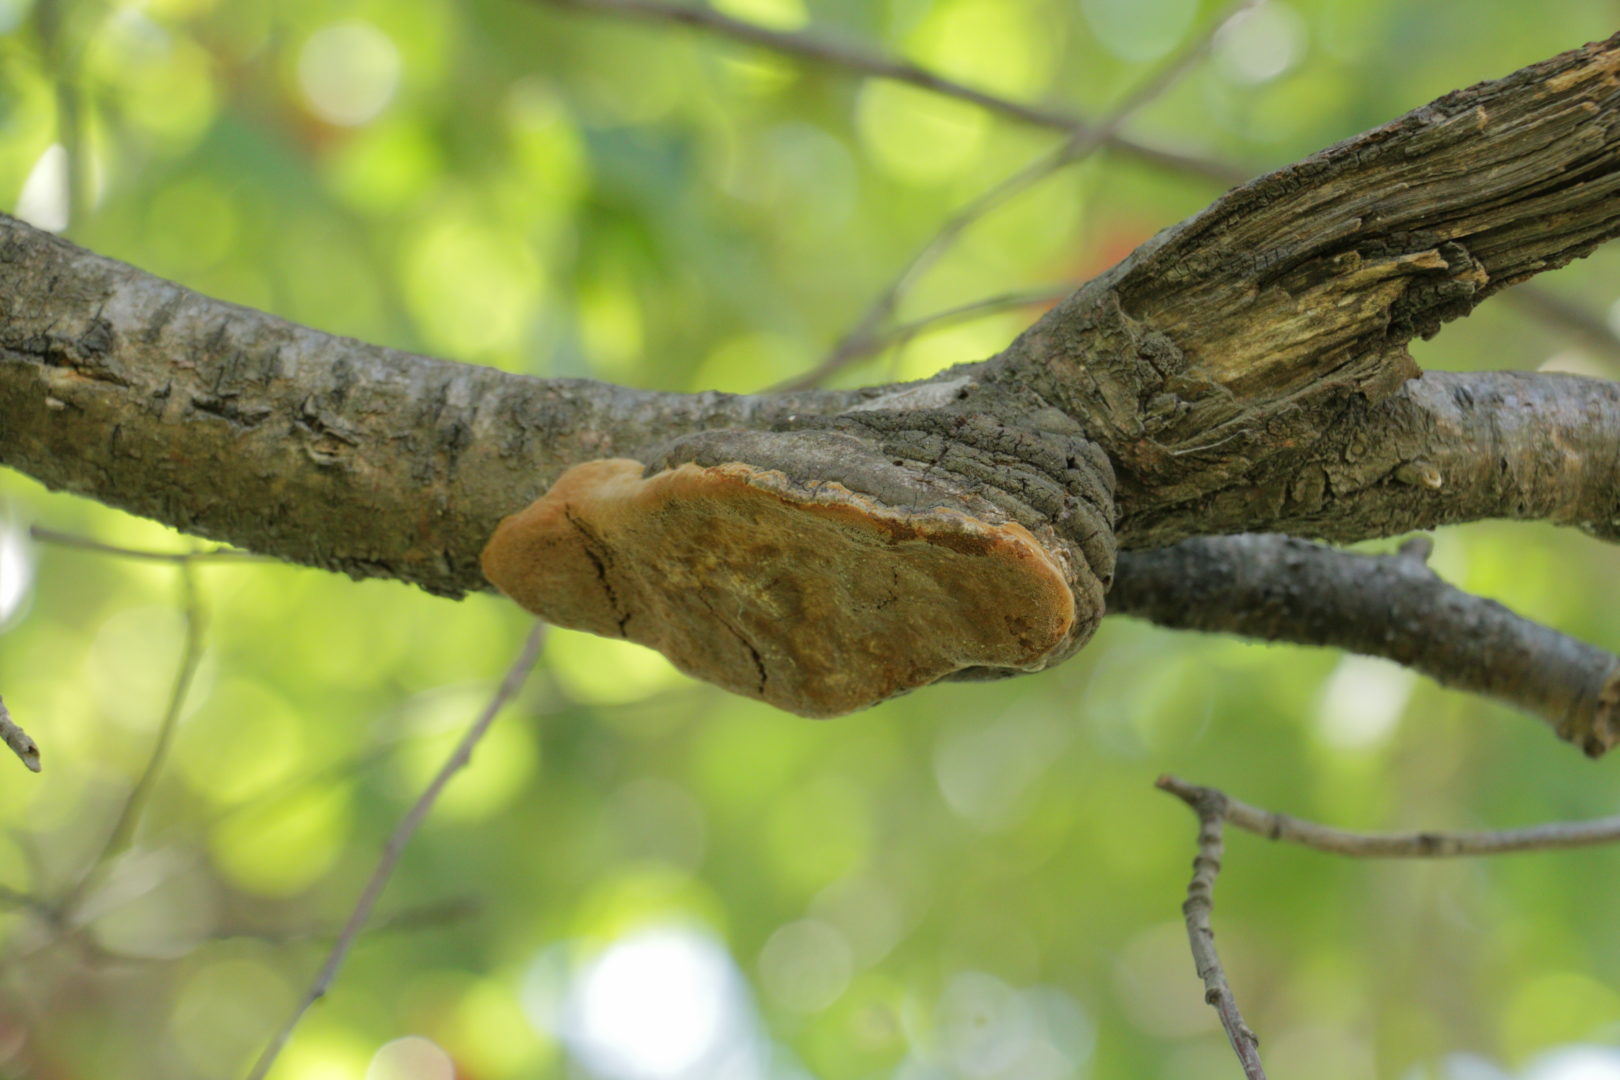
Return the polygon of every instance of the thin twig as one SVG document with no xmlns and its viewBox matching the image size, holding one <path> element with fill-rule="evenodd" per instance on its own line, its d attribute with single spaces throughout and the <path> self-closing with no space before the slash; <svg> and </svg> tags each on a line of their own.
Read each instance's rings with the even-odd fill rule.
<svg viewBox="0 0 1620 1080">
<path fill-rule="evenodd" d="M 41 772 L 40 752 L 36 741 L 14 722 L 4 702 L 0 699 L 0 740 L 15 753 L 27 768 L 36 773 Z"/>
<path fill-rule="evenodd" d="M 1206 31 L 1173 56 L 1121 102 L 1097 125 L 1076 131 L 1064 144 L 1009 176 L 954 212 L 870 305 L 857 322 L 824 359 L 808 372 L 770 388 L 781 391 L 811 388 L 873 350 L 870 343 L 882 324 L 892 316 L 905 292 L 979 220 L 1062 169 L 1087 158 L 1114 137 L 1122 126 L 1136 113 L 1174 87 L 1206 53 L 1223 26 L 1263 0 L 1234 0 L 1227 10 L 1211 22 Z"/>
<path fill-rule="evenodd" d="M 1065 297 L 1079 287 L 1075 282 L 1061 282 L 997 294 L 972 301 L 920 317 L 871 336 L 863 343 L 852 343 L 850 362 L 862 359 L 891 347 L 901 345 L 922 334 L 973 321 L 988 316 L 1015 309 L 1049 304 Z"/>
<path fill-rule="evenodd" d="M 179 568 L 185 629 L 181 657 L 153 747 L 144 768 L 127 795 L 99 853 L 57 906 L 63 923 L 70 920 L 84 897 L 104 874 L 114 859 L 128 847 L 165 764 L 186 698 L 202 657 L 205 626 L 205 619 L 191 561 L 180 561 Z"/>
<path fill-rule="evenodd" d="M 1008 99 L 949 79 L 914 63 L 883 54 L 856 44 L 831 41 L 808 33 L 771 29 L 709 8 L 651 0 L 537 0 L 548 6 L 628 16 L 653 21 L 676 23 L 817 64 L 829 66 L 867 76 L 905 83 L 940 95 L 960 100 L 1021 122 L 1074 135 L 1094 131 L 1093 125 L 1085 118 L 1070 112 Z M 1227 186 L 1243 183 L 1250 176 L 1230 165 L 1142 142 L 1111 130 L 1102 137 L 1108 146 L 1148 163 L 1203 177 Z"/>
<path fill-rule="evenodd" d="M 131 548 L 108 544 L 91 538 L 34 525 L 29 528 L 30 538 L 37 542 L 114 556 L 154 561 L 181 563 L 212 561 L 272 562 L 279 560 L 226 546 L 177 552 L 166 552 Z"/>
<path fill-rule="evenodd" d="M 1215 945 L 1212 922 L 1214 885 L 1220 871 L 1223 852 L 1223 822 L 1228 812 L 1227 797 L 1217 790 L 1205 788 L 1189 789 L 1168 777 L 1160 777 L 1158 786 L 1181 797 L 1196 814 L 1199 821 L 1198 849 L 1183 911 L 1196 970 L 1205 987 L 1205 999 L 1216 1011 L 1247 1080 L 1266 1080 L 1258 1052 L 1258 1038 L 1243 1018 L 1228 981 Z"/>
<path fill-rule="evenodd" d="M 63 174 L 67 230 L 82 230 L 89 201 L 86 180 L 89 173 L 82 120 L 81 93 L 78 86 L 81 50 L 70 44 L 70 36 L 64 24 L 69 17 L 70 4 L 65 0 L 46 0 L 37 7 L 37 25 L 41 41 L 41 50 L 52 73 L 56 103 L 56 141 L 65 156 Z"/>
<path fill-rule="evenodd" d="M 320 971 L 286 1023 L 274 1037 L 249 1073 L 249 1080 L 263 1080 L 306 1011 L 327 992 L 359 933 L 367 922 L 404 849 L 452 776 L 468 763 L 475 746 L 505 703 L 519 690 L 539 656 L 544 637 L 544 624 L 537 623 L 529 634 L 522 649 L 489 702 L 388 839 L 380 859 Z"/>
<path fill-rule="evenodd" d="M 1191 804 L 1213 792 L 1224 800 L 1224 817 L 1234 825 L 1269 839 L 1285 841 L 1329 853 L 1362 858 L 1426 858 L 1494 855 L 1588 847 L 1620 842 L 1620 815 L 1584 821 L 1554 823 L 1511 830 L 1461 832 L 1365 833 L 1338 829 L 1255 807 L 1210 789 L 1168 776 L 1159 779 L 1158 786 Z"/>
<path fill-rule="evenodd" d="M 1511 305 L 1529 314 L 1550 328 L 1563 332 L 1587 348 L 1613 361 L 1620 361 L 1620 336 L 1601 316 L 1554 292 L 1534 284 L 1526 283 L 1504 291 L 1501 295 Z"/>
<path fill-rule="evenodd" d="M 14 889 L 8 886 L 0 885 L 0 909 L 22 909 L 27 910 L 48 920 L 54 916 L 55 907 L 47 898 L 32 893 Z"/>
<path fill-rule="evenodd" d="M 1245 804 L 1214 788 L 1191 784 L 1172 775 L 1159 776 L 1156 786 L 1184 801 L 1198 816 L 1200 827 L 1194 873 L 1183 908 L 1196 967 L 1206 989 L 1206 1000 L 1215 1008 L 1248 1080 L 1263 1080 L 1257 1038 L 1241 1017 L 1215 948 L 1212 924 L 1214 882 L 1221 868 L 1223 822 L 1227 822 L 1261 836 L 1339 855 L 1366 858 L 1426 858 L 1489 855 L 1576 848 L 1620 842 L 1620 815 L 1580 822 L 1560 822 L 1514 830 L 1466 832 L 1360 833 L 1325 826 Z M 1412 550 L 1406 557 L 1423 558 L 1421 548 Z"/>
<path fill-rule="evenodd" d="M 378 916 L 365 928 L 364 936 L 370 938 L 389 933 L 412 932 L 461 922 L 475 915 L 480 908 L 475 897 L 464 896 L 408 908 Z M 281 930 L 240 927 L 228 927 L 209 934 L 209 941 L 238 940 L 252 940 L 275 945 L 292 945 L 315 941 L 334 941 L 343 931 L 339 927 L 310 927 Z"/>
</svg>

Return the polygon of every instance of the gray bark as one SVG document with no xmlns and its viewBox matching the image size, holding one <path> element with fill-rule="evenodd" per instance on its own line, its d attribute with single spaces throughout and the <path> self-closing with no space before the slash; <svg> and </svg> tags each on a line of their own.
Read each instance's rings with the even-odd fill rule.
<svg viewBox="0 0 1620 1080">
<path fill-rule="evenodd" d="M 1597 757 L 1614 743 L 1620 718 L 1620 658 L 1521 617 L 1502 605 L 1448 586 L 1427 567 L 1428 541 L 1412 540 L 1396 555 L 1352 555 L 1286 536 L 1259 534 L 1196 539 L 1123 559 L 1108 601 L 1109 613 L 1139 616 L 1164 626 L 1343 649 L 1388 659 L 1429 675 L 1441 683 L 1508 702 L 1545 719 L 1559 736 Z"/>
</svg>

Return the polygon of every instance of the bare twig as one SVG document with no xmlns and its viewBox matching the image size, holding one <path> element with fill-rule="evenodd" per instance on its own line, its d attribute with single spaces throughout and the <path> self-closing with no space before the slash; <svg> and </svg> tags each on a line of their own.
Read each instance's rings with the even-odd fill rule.
<svg viewBox="0 0 1620 1080">
<path fill-rule="evenodd" d="M 453 775 L 468 763 L 475 746 L 505 703 L 519 690 L 539 656 L 544 637 L 544 624 L 536 623 L 519 654 L 488 703 L 388 839 L 380 859 L 320 971 L 284 1026 L 279 1030 L 251 1070 L 248 1080 L 263 1080 L 306 1011 L 327 992 L 356 939 L 367 922 L 404 849 Z"/>
<path fill-rule="evenodd" d="M 1424 564 L 1426 549 L 1408 544 L 1399 555 L 1360 555 L 1278 534 L 1248 534 L 1225 537 L 1202 537 L 1154 550 L 1121 553 L 1108 603 L 1110 613 L 1138 616 L 1170 627 L 1345 649 L 1391 660 L 1424 673 L 1440 683 L 1494 698 L 1545 718 L 1559 736 L 1596 758 L 1620 741 L 1620 657 L 1532 621 L 1495 602 L 1457 589 L 1443 581 Z"/>
<path fill-rule="evenodd" d="M 99 853 L 58 905 L 59 918 L 65 923 L 70 920 L 83 899 L 105 872 L 115 858 L 127 848 L 164 766 L 186 697 L 202 657 L 205 621 L 193 568 L 189 559 L 178 562 L 185 630 L 180 660 L 152 750 L 140 775 L 129 791 Z"/>
<path fill-rule="evenodd" d="M 84 216 L 89 204 L 86 180 L 89 173 L 81 112 L 81 92 L 78 85 L 82 50 L 71 44 L 72 36 L 64 25 L 70 15 L 70 4 L 65 0 L 46 0 L 37 7 L 37 26 L 41 41 L 41 49 L 53 78 L 56 106 L 56 140 L 64 155 L 64 174 L 66 222 L 69 230 L 82 229 Z"/>
<path fill-rule="evenodd" d="M 1263 1080 L 1257 1038 L 1242 1019 L 1215 948 L 1211 921 L 1214 883 L 1221 867 L 1223 823 L 1228 822 L 1257 835 L 1339 855 L 1368 858 L 1433 858 L 1555 850 L 1620 843 L 1620 815 L 1580 822 L 1560 822 L 1514 830 L 1466 832 L 1360 833 L 1337 829 L 1251 806 L 1213 788 L 1191 784 L 1172 775 L 1159 776 L 1156 786 L 1184 801 L 1198 816 L 1200 828 L 1192 882 L 1183 908 L 1197 971 L 1206 988 L 1206 1000 L 1215 1007 L 1248 1080 Z"/>
<path fill-rule="evenodd" d="M 936 232 L 864 312 L 856 324 L 818 365 L 803 374 L 780 384 L 772 390 L 793 390 L 810 388 L 874 350 L 870 342 L 895 311 L 903 295 L 972 226 L 988 214 L 1065 167 L 1083 160 L 1105 145 L 1134 114 L 1172 88 L 1204 55 L 1223 26 L 1262 0 L 1235 0 L 1201 35 L 1169 59 L 1095 126 L 1075 131 L 1063 145 L 1007 177 L 956 211 Z"/>
<path fill-rule="evenodd" d="M 1160 777 L 1158 786 L 1192 805 L 1197 800 L 1218 794 L 1223 801 L 1222 815 L 1232 824 L 1268 839 L 1284 841 L 1330 853 L 1361 858 L 1421 858 L 1481 856 L 1578 848 L 1620 843 L 1620 815 L 1583 821 L 1553 823 L 1511 830 L 1460 832 L 1365 833 L 1342 830 L 1254 807 L 1211 789 L 1188 783 L 1173 776 Z"/>
<path fill-rule="evenodd" d="M 899 346 L 922 334 L 969 322 L 1005 311 L 1051 304 L 1073 292 L 1078 285 L 1071 281 L 1000 293 L 946 309 L 897 325 L 886 331 L 874 334 L 861 343 L 853 343 L 849 359 L 851 363 L 894 346 Z"/>
<path fill-rule="evenodd" d="M 47 898 L 33 893 L 14 889 L 8 886 L 0 885 L 0 909 L 22 909 L 27 910 L 48 920 L 53 917 L 55 907 Z"/>
<path fill-rule="evenodd" d="M 1242 1066 L 1246 1080 L 1266 1080 L 1258 1052 L 1258 1038 L 1243 1018 L 1229 984 L 1215 945 L 1212 922 L 1214 885 L 1221 868 L 1223 851 L 1223 822 L 1228 811 L 1226 795 L 1213 789 L 1178 787 L 1172 777 L 1160 777 L 1158 786 L 1181 797 L 1194 811 L 1199 821 L 1198 849 L 1183 911 L 1197 972 L 1205 987 L 1205 1000 L 1216 1010 L 1230 1043 Z"/>
<path fill-rule="evenodd" d="M 1501 295 L 1509 304 L 1529 314 L 1550 328 L 1563 332 L 1585 347 L 1613 362 L 1620 362 L 1620 337 L 1602 317 L 1554 292 L 1530 282 L 1504 291 Z"/>
<path fill-rule="evenodd" d="M 179 563 L 214 561 L 276 562 L 273 558 L 225 546 L 176 552 L 166 552 L 130 548 L 108 544 L 88 537 L 59 531 L 36 525 L 29 528 L 30 537 L 37 542 L 113 556 L 145 560 Z"/>
<path fill-rule="evenodd" d="M 709 8 L 652 0 L 536 0 L 550 6 L 680 24 L 807 61 L 871 77 L 895 81 L 972 104 L 1023 123 L 1076 135 L 1095 130 L 1088 120 L 1073 113 L 1006 98 L 951 80 L 909 61 L 898 59 L 857 44 L 836 42 L 806 33 L 771 29 Z M 1208 179 L 1227 186 L 1243 183 L 1250 176 L 1230 165 L 1143 142 L 1109 130 L 1102 138 L 1108 146 L 1145 162 Z"/>
<path fill-rule="evenodd" d="M 412 932 L 461 922 L 477 914 L 479 906 L 475 897 L 464 896 L 403 909 L 376 917 L 365 929 L 364 936 L 369 938 L 388 933 Z M 327 926 L 286 929 L 268 929 L 241 927 L 228 927 L 209 934 L 209 940 L 251 940 L 278 945 L 291 945 L 314 941 L 334 941 L 342 932 L 341 928 Z"/>
<path fill-rule="evenodd" d="M 27 768 L 36 773 L 41 772 L 40 752 L 36 742 L 19 726 L 14 722 L 4 702 L 0 699 L 0 740 L 15 753 Z"/>
</svg>

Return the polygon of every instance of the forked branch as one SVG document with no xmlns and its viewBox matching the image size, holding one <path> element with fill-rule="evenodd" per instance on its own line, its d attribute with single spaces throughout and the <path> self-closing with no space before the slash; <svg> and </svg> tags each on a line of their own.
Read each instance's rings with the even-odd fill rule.
<svg viewBox="0 0 1620 1080">
<path fill-rule="evenodd" d="M 1263 1080 L 1265 1075 L 1258 1053 L 1258 1040 L 1241 1015 L 1215 946 L 1212 920 L 1214 882 L 1221 868 L 1225 822 L 1259 835 L 1345 856 L 1422 858 L 1554 850 L 1620 842 L 1620 816 L 1581 822 L 1566 822 L 1515 830 L 1460 833 L 1424 832 L 1401 834 L 1352 833 L 1260 809 L 1233 799 L 1218 789 L 1196 785 L 1166 774 L 1156 781 L 1156 786 L 1182 800 L 1199 818 L 1199 835 L 1194 874 L 1183 910 L 1197 971 L 1206 988 L 1206 1000 L 1214 1006 L 1248 1080 Z"/>
</svg>

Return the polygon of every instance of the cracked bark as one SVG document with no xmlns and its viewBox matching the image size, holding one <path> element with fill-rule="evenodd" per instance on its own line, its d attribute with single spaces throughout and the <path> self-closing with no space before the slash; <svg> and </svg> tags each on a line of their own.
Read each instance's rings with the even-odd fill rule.
<svg viewBox="0 0 1620 1080">
<path fill-rule="evenodd" d="M 46 482 L 252 551 L 361 576 L 394 577 L 449 596 L 485 587 L 477 556 L 497 524 L 577 463 L 626 456 L 658 468 L 740 462 L 812 491 L 831 480 L 898 513 L 969 504 L 983 520 L 1024 527 L 1064 564 L 1077 597 L 1102 601 L 1117 548 L 1155 547 L 1189 535 L 1271 529 L 1345 540 L 1484 516 L 1543 517 L 1614 538 L 1614 399 L 1606 385 L 1547 377 L 1418 375 L 1404 347 L 1503 288 L 1581 256 L 1620 230 L 1620 35 L 1461 91 L 1231 192 L 1069 297 L 997 357 L 906 386 L 755 396 L 658 394 L 579 380 L 543 380 L 421 357 L 328 335 L 202 296 L 3 218 L 0 228 L 0 461 Z"/>
</svg>

